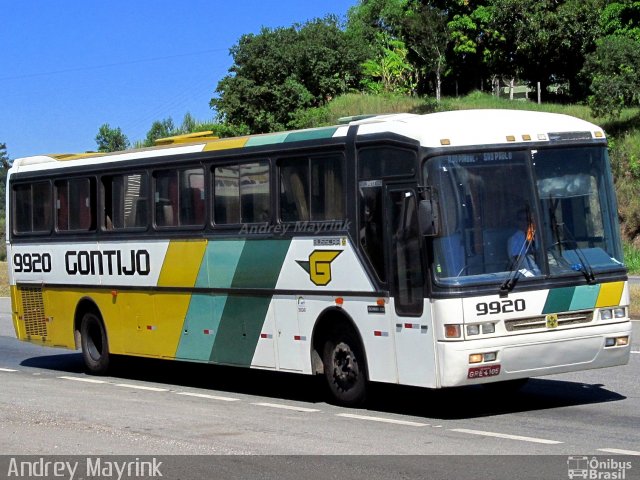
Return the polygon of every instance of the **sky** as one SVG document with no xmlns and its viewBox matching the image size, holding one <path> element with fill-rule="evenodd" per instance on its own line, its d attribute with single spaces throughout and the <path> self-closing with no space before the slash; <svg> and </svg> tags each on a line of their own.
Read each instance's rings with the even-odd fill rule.
<svg viewBox="0 0 640 480">
<path fill-rule="evenodd" d="M 349 8 L 357 4 L 358 0 L 239 0 L 232 1 L 196 0 L 0 0 L 0 143 L 6 143 L 8 156 L 12 159 L 38 154 L 83 152 L 96 149 L 95 138 L 101 125 L 107 123 L 113 128 L 120 127 L 131 143 L 144 139 L 153 122 L 171 117 L 175 125 L 179 127 L 187 111 L 199 121 L 213 120 L 214 112 L 208 107 L 217 85 L 233 63 L 228 51 L 245 33 L 259 33 L 262 27 L 286 27 L 330 14 L 344 18 Z"/>
</svg>

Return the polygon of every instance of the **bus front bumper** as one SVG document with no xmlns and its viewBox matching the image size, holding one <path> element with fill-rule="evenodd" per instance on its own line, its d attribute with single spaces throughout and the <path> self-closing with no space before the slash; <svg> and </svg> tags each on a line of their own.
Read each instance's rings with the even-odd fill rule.
<svg viewBox="0 0 640 480">
<path fill-rule="evenodd" d="M 628 364 L 631 348 L 631 336 L 632 326 L 630 321 L 617 324 L 599 325 L 579 328 L 548 331 L 538 333 L 453 342 L 437 341 L 437 351 L 439 366 L 439 387 L 445 387 L 471 385 L 562 373 Z M 625 337 L 629 338 L 625 346 L 605 346 L 608 339 Z M 476 360 L 483 358 L 480 362 L 470 363 L 471 359 Z M 495 361 L 491 358 L 495 352 Z"/>
</svg>

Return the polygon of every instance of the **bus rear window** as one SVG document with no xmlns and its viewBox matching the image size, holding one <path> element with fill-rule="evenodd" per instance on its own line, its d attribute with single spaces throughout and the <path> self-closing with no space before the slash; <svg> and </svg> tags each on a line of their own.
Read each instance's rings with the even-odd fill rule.
<svg viewBox="0 0 640 480">
<path fill-rule="evenodd" d="M 51 184 L 47 182 L 32 183 L 34 184 L 18 185 L 14 186 L 13 193 L 14 210 L 13 223 L 13 231 L 18 234 L 39 233 L 48 233 L 51 229 L 51 214 L 52 208 Z"/>
</svg>

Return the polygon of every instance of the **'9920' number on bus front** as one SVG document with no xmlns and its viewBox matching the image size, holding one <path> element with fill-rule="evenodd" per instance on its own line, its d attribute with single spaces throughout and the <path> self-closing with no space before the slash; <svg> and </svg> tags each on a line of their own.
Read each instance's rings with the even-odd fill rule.
<svg viewBox="0 0 640 480">
<path fill-rule="evenodd" d="M 509 313 L 525 311 L 526 307 L 525 299 L 517 299 L 515 300 L 507 300 L 488 302 L 483 302 L 476 304 L 477 315 L 480 316 L 491 314 Z"/>
<path fill-rule="evenodd" d="M 18 273 L 32 273 L 51 272 L 51 257 L 49 253 L 45 253 L 41 254 L 37 253 L 32 254 L 28 253 L 23 254 L 17 253 L 13 256 L 14 271 Z"/>
</svg>

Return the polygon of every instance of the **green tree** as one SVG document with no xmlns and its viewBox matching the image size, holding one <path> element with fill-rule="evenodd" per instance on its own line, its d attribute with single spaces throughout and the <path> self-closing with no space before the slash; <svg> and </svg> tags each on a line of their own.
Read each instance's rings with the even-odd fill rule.
<svg viewBox="0 0 640 480">
<path fill-rule="evenodd" d="M 179 131 L 183 134 L 192 133 L 196 132 L 198 127 L 198 123 L 196 119 L 188 112 L 187 112 L 184 117 L 181 125 Z"/>
<path fill-rule="evenodd" d="M 176 135 L 179 133 L 176 129 L 174 125 L 173 121 L 171 117 L 158 121 L 154 121 L 150 129 L 147 133 L 145 140 L 143 144 L 144 147 L 150 147 L 154 146 L 157 139 L 164 138 Z"/>
<path fill-rule="evenodd" d="M 623 108 L 629 106 L 637 106 L 640 100 L 639 88 L 640 84 L 640 2 L 631 0 L 608 3 L 601 11 L 599 27 L 604 36 L 597 41 L 597 49 L 588 56 L 581 76 L 590 84 L 589 104 L 595 116 L 618 117 Z"/>
<path fill-rule="evenodd" d="M 436 100 L 440 102 L 442 78 L 446 64 L 446 52 L 450 37 L 448 32 L 446 12 L 432 5 L 416 3 L 411 5 L 409 10 L 403 17 L 401 25 L 404 41 L 412 55 L 408 58 L 414 57 L 414 70 L 418 77 L 433 74 L 435 78 L 435 86 Z"/>
<path fill-rule="evenodd" d="M 600 40 L 595 52 L 589 56 L 582 74 L 592 79 L 590 88 L 593 94 L 589 97 L 589 104 L 595 116 L 603 116 L 618 117 L 624 107 L 640 105 L 640 42 L 625 36 L 610 35 Z"/>
<path fill-rule="evenodd" d="M 640 1 L 630 0 L 609 3 L 602 11 L 600 18 L 601 29 L 604 36 L 614 35 L 627 37 L 640 42 Z"/>
<path fill-rule="evenodd" d="M 99 131 L 95 138 L 97 145 L 98 152 L 111 152 L 124 150 L 129 147 L 129 142 L 127 138 L 118 126 L 117 128 L 112 128 L 106 123 L 99 128 Z"/>
<path fill-rule="evenodd" d="M 533 83 L 540 82 L 544 88 L 552 83 L 569 83 L 569 93 L 575 98 L 579 98 L 582 91 L 576 81 L 584 64 L 586 55 L 595 49 L 595 42 L 599 35 L 599 13 L 607 0 L 490 0 L 493 7 L 492 27 L 505 40 L 500 43 L 501 47 L 496 56 L 508 62 L 499 62 L 496 74 L 507 75 L 516 75 Z"/>
<path fill-rule="evenodd" d="M 414 70 L 407 57 L 408 53 L 405 43 L 392 37 L 387 32 L 379 32 L 377 42 L 380 48 L 373 57 L 362 63 L 364 77 L 363 84 L 367 90 L 373 93 L 401 93 L 406 94 L 411 93 L 415 90 Z"/>
<path fill-rule="evenodd" d="M 341 30 L 335 17 L 328 17 L 288 28 L 262 29 L 260 34 L 244 34 L 231 50 L 234 62 L 227 75 L 217 84 L 216 95 L 209 104 L 217 111 L 219 121 L 230 124 L 237 129 L 258 133 L 285 129 L 290 125 L 298 110 L 323 105 L 330 99 L 358 85 L 361 74 L 360 65 L 365 58 L 362 48 L 350 41 L 346 33 Z"/>
<path fill-rule="evenodd" d="M 455 81 L 455 90 L 457 94 L 459 86 L 463 92 L 472 89 L 482 89 L 485 80 L 492 75 L 495 68 L 495 60 L 500 58 L 497 53 L 500 42 L 504 40 L 503 36 L 496 32 L 493 23 L 493 8 L 488 0 L 442 0 L 436 3 L 439 8 L 447 13 L 447 27 L 449 34 L 449 40 L 447 52 L 447 64 L 451 71 L 450 75 Z"/>
</svg>

